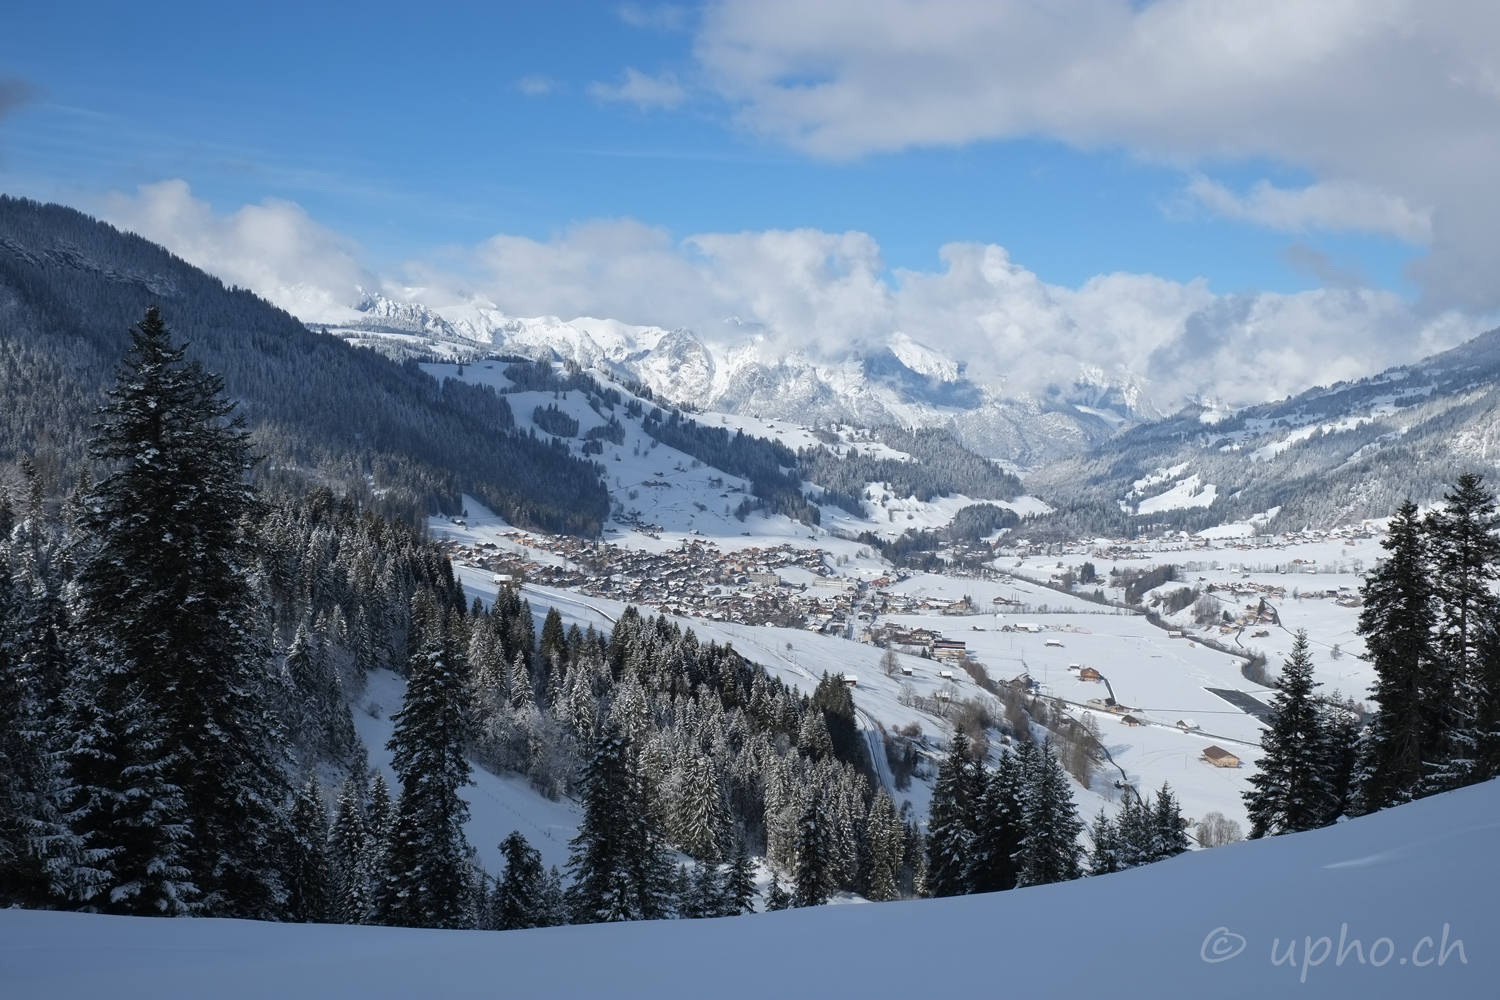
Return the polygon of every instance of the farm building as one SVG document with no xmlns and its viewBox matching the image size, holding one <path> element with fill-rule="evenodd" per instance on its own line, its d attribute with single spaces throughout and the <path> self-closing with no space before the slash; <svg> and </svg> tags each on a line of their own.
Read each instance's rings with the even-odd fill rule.
<svg viewBox="0 0 1500 1000">
<path fill-rule="evenodd" d="M 1203 751 L 1202 759 L 1218 767 L 1227 767 L 1234 768 L 1240 766 L 1240 759 L 1235 755 L 1216 746 L 1209 746 Z"/>
<path fill-rule="evenodd" d="M 1079 680 L 1084 681 L 1099 681 L 1101 677 L 1100 673 L 1094 668 L 1090 666 L 1083 666 L 1079 672 Z"/>
<path fill-rule="evenodd" d="M 966 656 L 966 643 L 960 640 L 938 639 L 932 642 L 932 654 L 935 658 L 944 659 L 960 659 Z"/>
</svg>

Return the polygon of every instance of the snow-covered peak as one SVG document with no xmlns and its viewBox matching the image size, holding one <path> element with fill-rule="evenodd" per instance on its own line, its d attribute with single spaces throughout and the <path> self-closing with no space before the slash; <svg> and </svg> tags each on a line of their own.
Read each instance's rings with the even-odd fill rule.
<svg viewBox="0 0 1500 1000">
<path fill-rule="evenodd" d="M 914 372 L 948 382 L 957 382 L 963 375 L 964 364 L 955 361 L 932 349 L 913 340 L 905 333 L 898 332 L 890 339 L 889 346 L 892 353 L 905 365 Z"/>
</svg>

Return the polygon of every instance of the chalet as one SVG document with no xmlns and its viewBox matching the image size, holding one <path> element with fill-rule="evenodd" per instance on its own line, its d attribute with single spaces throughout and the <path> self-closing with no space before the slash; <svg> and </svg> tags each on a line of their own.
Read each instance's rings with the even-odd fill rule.
<svg viewBox="0 0 1500 1000">
<path fill-rule="evenodd" d="M 852 688 L 857 687 L 858 681 L 857 675 L 847 673 L 843 675 L 843 680 L 847 687 Z"/>
<path fill-rule="evenodd" d="M 1202 759 L 1218 767 L 1236 768 L 1240 766 L 1240 758 L 1216 746 L 1209 746 L 1202 752 Z"/>
<path fill-rule="evenodd" d="M 1113 703 L 1112 699 L 1091 698 L 1086 701 L 1086 708 L 1102 711 L 1108 711 Z"/>
<path fill-rule="evenodd" d="M 1171 630 L 1167 632 L 1168 638 L 1179 639 L 1184 637 L 1183 631 L 1179 630 Z"/>
<path fill-rule="evenodd" d="M 1101 677 L 1100 673 L 1094 668 L 1090 666 L 1083 666 L 1079 672 L 1079 680 L 1084 681 L 1099 681 Z"/>
<path fill-rule="evenodd" d="M 913 667 L 904 664 L 900 666 L 900 671 L 903 676 L 912 676 L 914 672 Z"/>
<path fill-rule="evenodd" d="M 966 655 L 966 644 L 963 640 L 941 639 L 935 639 L 931 645 L 933 657 L 941 659 L 963 659 Z"/>
<path fill-rule="evenodd" d="M 1048 647 L 1062 647 L 1063 643 L 1060 639 L 1052 638 L 1046 639 L 1044 645 Z"/>
<path fill-rule="evenodd" d="M 1194 720 L 1188 719 L 1186 720 L 1177 720 L 1176 726 L 1186 732 L 1195 731 L 1201 728 Z"/>
<path fill-rule="evenodd" d="M 939 670 L 939 678 L 946 681 L 951 681 L 954 676 L 953 670 Z"/>
<path fill-rule="evenodd" d="M 1121 717 L 1121 724 L 1134 727 L 1142 725 L 1142 720 L 1133 715 L 1126 714 Z"/>
</svg>

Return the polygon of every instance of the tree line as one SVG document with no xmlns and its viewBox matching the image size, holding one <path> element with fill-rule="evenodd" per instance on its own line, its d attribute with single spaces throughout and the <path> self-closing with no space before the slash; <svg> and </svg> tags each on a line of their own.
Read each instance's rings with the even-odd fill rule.
<svg viewBox="0 0 1500 1000">
<path fill-rule="evenodd" d="M 1399 505 L 1382 544 L 1388 555 L 1365 579 L 1359 626 L 1377 677 L 1373 693 L 1379 709 L 1363 729 L 1349 702 L 1317 695 L 1307 634 L 1300 632 L 1277 686 L 1270 726 L 1262 741 L 1266 754 L 1246 796 L 1254 837 L 1310 829 L 1330 824 L 1342 815 L 1362 815 L 1428 795 L 1483 781 L 1500 774 L 1500 600 L 1494 585 L 1500 578 L 1500 523 L 1495 496 L 1477 473 L 1463 473 L 1438 506 L 1424 516 L 1409 498 Z"/>
</svg>

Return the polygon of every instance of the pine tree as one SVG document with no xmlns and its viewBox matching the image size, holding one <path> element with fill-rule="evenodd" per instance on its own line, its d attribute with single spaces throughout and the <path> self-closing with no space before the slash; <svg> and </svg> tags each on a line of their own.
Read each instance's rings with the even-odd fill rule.
<svg viewBox="0 0 1500 1000">
<path fill-rule="evenodd" d="M 711 759 L 706 755 L 695 753 L 679 778 L 675 806 L 674 840 L 684 852 L 699 860 L 716 861 L 723 855 L 719 844 L 725 835 L 728 822 L 719 781 Z"/>
<path fill-rule="evenodd" d="M 631 757 L 629 738 L 612 724 L 601 733 L 583 776 L 584 818 L 572 842 L 568 869 L 574 881 L 568 890 L 568 900 L 573 922 L 584 923 L 663 918 L 670 915 L 673 878 L 671 864 L 650 808 L 645 789 Z"/>
<path fill-rule="evenodd" d="M 490 902 L 488 924 L 491 929 L 502 930 L 520 929 L 545 926 L 544 897 L 547 887 L 547 879 L 540 853 L 530 845 L 519 831 L 514 831 L 498 846 L 506 862 L 505 871 L 497 883 Z"/>
<path fill-rule="evenodd" d="M 1428 515 L 1426 528 L 1431 539 L 1437 604 L 1436 647 L 1447 676 L 1442 699 L 1444 742 L 1426 785 L 1432 790 L 1445 790 L 1490 777 L 1500 760 L 1500 741 L 1493 732 L 1500 727 L 1500 600 L 1493 588 L 1500 575 L 1500 540 L 1495 531 L 1500 522 L 1495 496 L 1476 473 L 1464 473 L 1444 499 L 1445 507 Z"/>
<path fill-rule="evenodd" d="M 325 922 L 334 919 L 334 895 L 328 851 L 329 829 L 327 810 L 316 776 L 312 775 L 294 797 L 290 816 L 291 828 L 285 870 L 289 894 L 288 909 L 293 919 L 305 922 Z"/>
<path fill-rule="evenodd" d="M 1149 795 L 1143 799 L 1132 791 L 1126 794 L 1115 820 L 1116 850 L 1120 869 L 1128 869 L 1152 863 L 1157 860 L 1158 848 L 1158 831 Z"/>
<path fill-rule="evenodd" d="M 466 753 L 470 696 L 467 662 L 460 648 L 457 623 L 434 621 L 411 664 L 408 687 L 390 744 L 401 787 L 386 851 L 383 877 L 377 895 L 377 911 L 383 924 L 440 928 L 463 927 L 468 909 L 469 861 L 462 825 L 468 818 L 468 806 L 457 791 L 469 782 L 470 766 Z"/>
<path fill-rule="evenodd" d="M 562 881 L 562 876 L 557 867 L 553 866 L 549 870 L 545 880 L 541 897 L 541 906 L 538 921 L 538 926 L 548 927 L 565 925 L 568 921 L 568 908 Z"/>
<path fill-rule="evenodd" d="M 1362 590 L 1363 605 L 1358 625 L 1377 677 L 1373 693 L 1380 710 L 1360 738 L 1351 811 L 1365 814 L 1418 796 L 1427 776 L 1426 763 L 1437 760 L 1442 749 L 1442 723 L 1446 696 L 1432 635 L 1436 623 L 1428 541 L 1415 502 L 1403 500 L 1391 520 L 1383 546 L 1389 554 L 1367 578 Z"/>
<path fill-rule="evenodd" d="M 77 741 L 69 756 L 79 780 L 76 824 L 103 874 L 108 908 L 132 912 L 178 912 L 194 891 L 201 893 L 201 913 L 265 918 L 284 914 L 284 895 L 275 864 L 285 827 L 280 808 L 288 792 L 265 699 L 268 653 L 254 623 L 253 546 L 242 527 L 258 507 L 248 476 L 248 437 L 239 418 L 226 421 L 235 405 L 222 399 L 223 379 L 189 363 L 152 306 L 135 329 L 92 453 L 116 469 L 89 495 L 87 522 L 98 545 L 81 574 L 80 624 L 95 664 L 78 696 Z M 161 873 L 185 868 L 190 875 L 163 880 Z"/>
<path fill-rule="evenodd" d="M 724 897 L 724 884 L 722 874 L 716 864 L 699 860 L 695 862 L 686 879 L 685 891 L 678 908 L 680 916 L 688 919 L 717 917 L 727 915 Z"/>
<path fill-rule="evenodd" d="M 1030 886 L 1075 879 L 1081 876 L 1082 849 L 1077 841 L 1084 825 L 1078 820 L 1066 774 L 1061 767 L 1049 740 L 1029 754 L 1029 760 L 1023 761 L 1024 789 L 1022 800 L 1025 833 L 1018 851 L 1018 884 Z"/>
<path fill-rule="evenodd" d="M 797 854 L 792 905 L 799 907 L 825 905 L 834 886 L 830 851 L 828 821 L 817 792 L 813 791 L 808 797 L 798 821 Z"/>
<path fill-rule="evenodd" d="M 730 861 L 723 889 L 723 912 L 727 915 L 737 915 L 754 912 L 754 902 L 757 895 L 754 863 L 742 842 L 736 845 L 736 850 Z"/>
<path fill-rule="evenodd" d="M 983 779 L 980 767 L 971 759 L 969 740 L 962 730 L 957 730 L 951 742 L 948 755 L 940 766 L 930 806 L 927 842 L 927 879 L 929 891 L 933 896 L 952 896 L 969 892 L 968 871 L 972 845 L 976 830 L 977 809 L 982 795 Z"/>
<path fill-rule="evenodd" d="M 866 894 L 873 902 L 899 899 L 901 871 L 904 853 L 904 829 L 890 796 L 883 787 L 878 789 L 870 805 L 867 829 L 869 864 L 870 870 Z"/>
<path fill-rule="evenodd" d="M 554 658 L 567 661 L 567 640 L 561 616 L 555 607 L 548 610 L 540 637 L 540 656 L 544 662 L 551 662 Z"/>
<path fill-rule="evenodd" d="M 1164 782 L 1158 793 L 1153 813 L 1154 841 L 1153 861 L 1162 860 L 1179 855 L 1189 850 L 1189 844 L 1179 805 L 1168 784 Z"/>
<path fill-rule="evenodd" d="M 771 882 L 766 893 L 766 911 L 786 910 L 792 906 L 792 897 L 781 884 L 778 876 L 773 870 Z"/>
<path fill-rule="evenodd" d="M 970 849 L 966 880 L 969 892 L 991 892 L 1015 888 L 1017 877 L 1015 856 L 1024 837 L 1024 815 L 1022 807 L 1022 777 L 1019 757 L 1015 752 L 1006 751 L 1001 754 L 998 768 L 983 783 L 983 791 L 976 808 L 975 834 Z"/>
<path fill-rule="evenodd" d="M 370 840 L 372 847 L 372 861 L 380 861 L 383 857 L 385 845 L 389 841 L 394 817 L 394 807 L 387 784 L 380 770 L 375 770 L 370 783 L 367 817 Z M 370 868 L 372 873 L 383 870 L 383 862 Z"/>
<path fill-rule="evenodd" d="M 358 784 L 351 778 L 341 786 L 330 836 L 331 866 L 335 881 L 335 895 L 332 917 L 341 923 L 362 924 L 369 920 L 372 908 L 371 882 L 374 871 L 372 836 L 367 824 Z"/>
<path fill-rule="evenodd" d="M 12 581 L 5 536 L 0 533 L 0 905 L 44 906 L 59 903 L 88 882 L 79 839 L 67 825 L 65 812 L 69 789 L 62 754 L 66 734 L 61 724 L 63 685 L 70 666 L 58 634 L 65 626 L 56 591 L 61 582 L 40 565 L 44 578 L 23 579 L 19 588 Z M 0 529 L 9 518 L 8 500 L 0 488 Z M 39 499 L 29 507 L 41 508 Z"/>
<path fill-rule="evenodd" d="M 1290 658 L 1285 661 L 1278 692 L 1272 699 L 1272 719 L 1262 738 L 1264 754 L 1255 774 L 1249 779 L 1253 789 L 1243 793 L 1251 821 L 1251 838 L 1313 829 L 1332 821 L 1337 803 L 1326 774 L 1326 748 L 1316 700 L 1313 693 L 1318 684 L 1312 679 L 1312 663 L 1305 630 L 1298 630 Z"/>
<path fill-rule="evenodd" d="M 1096 876 L 1118 872 L 1125 868 L 1121 861 L 1119 847 L 1119 835 L 1116 826 L 1102 808 L 1089 829 L 1092 846 L 1089 855 L 1089 876 Z"/>
</svg>

